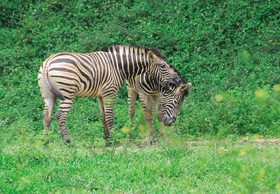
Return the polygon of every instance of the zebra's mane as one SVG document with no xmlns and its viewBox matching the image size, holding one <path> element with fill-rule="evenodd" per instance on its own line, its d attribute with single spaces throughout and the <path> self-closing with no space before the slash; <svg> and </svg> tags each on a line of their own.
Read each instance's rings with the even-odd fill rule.
<svg viewBox="0 0 280 194">
<path fill-rule="evenodd" d="M 169 64 L 170 68 L 180 77 L 184 85 L 185 84 L 187 83 L 185 79 L 183 79 L 180 73 L 174 66 Z"/>
<path fill-rule="evenodd" d="M 164 57 L 160 50 L 155 47 L 152 47 L 144 48 L 137 45 L 111 45 L 113 46 L 109 46 L 102 49 L 105 52 L 113 52 L 113 47 L 118 54 L 122 48 L 124 50 L 126 47 L 139 49 L 144 49 L 146 54 L 147 53 L 149 52 L 147 51 L 152 51 L 156 56 L 162 59 L 164 59 Z M 184 84 L 188 83 L 186 82 L 188 81 L 184 80 L 178 70 L 173 66 L 169 64 L 170 68 L 174 70 L 174 72 L 178 74 L 178 75 L 181 79 L 183 83 Z M 133 50 L 134 53 L 134 49 Z M 129 50 L 130 52 L 130 49 Z"/>
<path fill-rule="evenodd" d="M 160 50 L 155 47 L 152 47 L 144 48 L 137 45 L 111 45 L 113 46 L 109 46 L 102 49 L 105 52 L 112 52 L 114 47 L 114 49 L 115 49 L 118 54 L 122 48 L 123 50 L 127 47 L 129 48 L 144 49 L 145 53 L 148 53 L 148 51 L 152 51 L 156 56 L 162 59 L 164 59 L 164 57 Z M 134 49 L 133 50 L 134 52 Z"/>
<path fill-rule="evenodd" d="M 174 66 L 170 65 L 170 67 L 181 79 L 183 84 L 187 84 L 187 81 L 184 79 L 183 79 L 181 75 L 178 71 Z M 188 89 L 184 91 L 184 95 L 186 98 L 189 94 L 189 89 Z"/>
</svg>

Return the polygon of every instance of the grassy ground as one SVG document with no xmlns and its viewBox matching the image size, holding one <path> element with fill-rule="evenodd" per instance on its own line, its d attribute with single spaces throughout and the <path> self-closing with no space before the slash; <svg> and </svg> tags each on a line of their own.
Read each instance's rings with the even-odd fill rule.
<svg viewBox="0 0 280 194">
<path fill-rule="evenodd" d="M 0 157 L 0 192 L 5 193 L 124 193 L 250 193 L 280 193 L 280 167 L 279 140 L 264 142 L 256 142 L 251 139 L 244 141 L 227 140 L 223 142 L 215 141 L 186 142 L 180 139 L 170 138 L 166 141 L 153 147 L 147 147 L 134 144 L 127 146 L 105 148 L 103 140 L 99 139 L 90 143 L 83 140 L 73 139 L 73 144 L 65 145 L 59 134 L 48 131 L 49 144 L 43 145 L 47 134 L 42 131 L 33 136 L 28 136 L 26 131 L 16 133 L 13 139 L 7 138 L 2 134 Z"/>
</svg>

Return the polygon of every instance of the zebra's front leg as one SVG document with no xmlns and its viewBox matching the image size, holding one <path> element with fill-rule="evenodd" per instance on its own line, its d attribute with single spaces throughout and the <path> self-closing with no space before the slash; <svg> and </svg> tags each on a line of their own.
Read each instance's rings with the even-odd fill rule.
<svg viewBox="0 0 280 194">
<path fill-rule="evenodd" d="M 157 117 L 158 120 L 160 124 L 160 134 L 163 138 L 164 140 L 165 138 L 165 130 L 163 122 L 163 118 L 162 103 L 162 96 L 160 95 L 156 96 L 155 95 L 154 100 L 156 105 Z"/>
<path fill-rule="evenodd" d="M 157 139 L 156 133 L 154 128 L 153 117 L 153 101 L 152 97 L 151 97 L 144 95 L 139 95 L 141 104 L 144 112 L 144 118 L 146 126 L 146 144 L 151 146 L 152 142 L 150 139 L 150 136 L 152 132 L 154 139 Z"/>
<path fill-rule="evenodd" d="M 102 123 L 103 125 L 104 139 L 106 139 L 108 135 L 108 130 L 109 132 L 107 125 L 105 115 L 103 101 L 104 100 L 100 97 L 98 97 L 100 111 Z"/>
<path fill-rule="evenodd" d="M 107 96 L 109 97 L 104 97 L 102 98 L 103 104 L 104 109 L 105 123 L 107 127 L 105 128 L 104 129 L 104 139 L 109 139 L 113 136 L 111 136 L 111 131 L 113 127 L 113 120 L 114 120 L 113 116 L 113 112 L 115 96 Z"/>
<path fill-rule="evenodd" d="M 73 99 L 66 99 L 62 101 L 61 99 L 60 104 L 56 113 L 56 117 L 59 127 L 62 137 L 64 137 L 67 143 L 70 143 L 70 139 L 67 131 L 65 123 L 66 121 L 67 116 L 71 108 L 73 101 Z"/>
</svg>

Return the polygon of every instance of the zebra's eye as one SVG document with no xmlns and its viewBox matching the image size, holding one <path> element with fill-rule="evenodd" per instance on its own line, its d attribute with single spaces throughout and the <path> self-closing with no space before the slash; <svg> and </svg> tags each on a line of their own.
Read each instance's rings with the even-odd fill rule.
<svg viewBox="0 0 280 194">
<path fill-rule="evenodd" d="M 176 87 L 176 85 L 174 83 L 170 83 L 170 87 L 171 89 L 175 89 Z"/>
<path fill-rule="evenodd" d="M 161 69 L 162 67 L 163 69 L 167 67 L 165 65 L 161 65 Z"/>
<path fill-rule="evenodd" d="M 173 104 L 177 104 L 177 100 L 175 99 L 173 99 Z"/>
</svg>

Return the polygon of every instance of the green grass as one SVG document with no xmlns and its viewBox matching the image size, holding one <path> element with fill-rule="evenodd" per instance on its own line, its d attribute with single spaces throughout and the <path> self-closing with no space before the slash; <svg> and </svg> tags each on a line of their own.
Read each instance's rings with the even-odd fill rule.
<svg viewBox="0 0 280 194">
<path fill-rule="evenodd" d="M 65 145 L 59 134 L 50 131 L 48 135 L 51 143 L 43 145 L 46 135 L 43 131 L 28 137 L 29 132 L 24 129 L 15 136 L 13 142 L 2 136 L 0 156 L 0 190 L 4 193 L 87 193 L 95 192 L 100 193 L 226 193 L 275 193 L 280 192 L 280 168 L 279 164 L 280 156 L 277 142 L 272 144 L 266 143 L 255 143 L 252 139 L 248 142 L 228 141 L 224 142 L 212 141 L 188 144 L 180 139 L 171 139 L 154 147 L 140 147 L 135 144 L 119 149 L 114 147 L 110 148 L 105 148 L 103 140 L 98 139 L 94 142 L 89 143 L 76 138 L 71 145 Z"/>
</svg>

